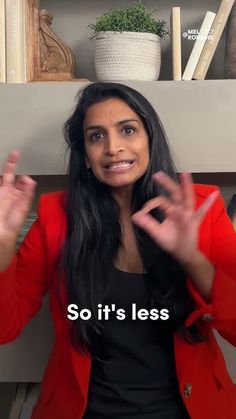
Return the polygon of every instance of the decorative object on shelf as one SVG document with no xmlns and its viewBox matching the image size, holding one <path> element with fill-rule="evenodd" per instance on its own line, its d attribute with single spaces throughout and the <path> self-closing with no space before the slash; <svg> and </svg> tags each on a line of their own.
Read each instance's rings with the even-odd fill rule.
<svg viewBox="0 0 236 419">
<path fill-rule="evenodd" d="M 46 9 L 41 9 L 38 14 L 39 24 L 38 39 L 38 43 L 39 48 L 35 51 L 36 54 L 35 59 L 34 80 L 66 80 L 74 78 L 75 60 L 74 56 L 71 50 L 53 31 L 50 26 L 52 25 L 53 17 Z"/>
<path fill-rule="evenodd" d="M 61 41 L 51 29 L 50 27 L 53 20 L 53 16 L 48 13 L 47 10 L 44 9 L 39 11 L 39 29 L 40 51 L 40 65 L 41 73 L 57 73 L 55 78 L 59 77 L 63 79 L 68 78 L 73 78 L 74 76 L 75 59 L 73 54 L 69 47 L 62 41 Z"/>
<path fill-rule="evenodd" d="M 181 16 L 180 7 L 172 7 L 171 12 L 171 36 L 172 58 L 172 68 L 173 80 L 178 81 L 180 81 L 182 77 L 182 63 L 181 42 Z"/>
<path fill-rule="evenodd" d="M 216 16 L 210 29 L 212 36 L 207 39 L 204 46 L 198 62 L 195 70 L 193 75 L 193 79 L 197 80 L 201 80 L 205 79 L 207 72 L 222 34 L 226 24 L 235 0 L 222 0 L 217 10 Z"/>
<path fill-rule="evenodd" d="M 160 40 L 169 34 L 166 28 L 166 22 L 153 18 L 154 11 L 150 12 L 140 0 L 130 7 L 121 7 L 112 9 L 98 18 L 96 24 L 90 24 L 89 27 L 93 32 L 92 38 L 95 38 L 95 49 L 94 53 L 96 74 L 99 81 L 145 80 L 158 80 L 160 71 L 161 57 L 161 53 Z"/>
<path fill-rule="evenodd" d="M 229 79 L 235 79 L 236 77 L 236 3 L 235 3 L 231 11 L 228 22 L 227 26 L 226 37 L 225 60 L 225 77 Z"/>
<path fill-rule="evenodd" d="M 227 210 L 228 214 L 231 219 L 235 229 L 236 231 L 236 194 L 233 194 L 233 195 L 229 203 Z"/>
</svg>

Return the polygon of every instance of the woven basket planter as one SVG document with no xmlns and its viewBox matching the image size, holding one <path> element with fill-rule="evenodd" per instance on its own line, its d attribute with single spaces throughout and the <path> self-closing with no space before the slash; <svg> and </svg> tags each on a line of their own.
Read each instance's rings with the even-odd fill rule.
<svg viewBox="0 0 236 419">
<path fill-rule="evenodd" d="M 160 71 L 161 57 L 160 36 L 150 33 L 128 32 L 114 32 L 108 31 L 106 32 L 98 32 L 95 38 L 95 52 L 94 50 L 95 66 L 97 80 L 102 81 L 137 80 L 145 80 L 147 81 L 158 80 Z"/>
</svg>

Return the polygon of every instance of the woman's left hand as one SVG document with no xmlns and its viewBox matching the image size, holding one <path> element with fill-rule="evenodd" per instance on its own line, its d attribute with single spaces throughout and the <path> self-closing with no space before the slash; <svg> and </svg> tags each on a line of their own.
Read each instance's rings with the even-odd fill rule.
<svg viewBox="0 0 236 419">
<path fill-rule="evenodd" d="M 180 185 L 167 175 L 161 171 L 153 174 L 153 179 L 165 188 L 169 193 L 169 197 L 159 196 L 148 201 L 141 210 L 132 215 L 131 219 L 135 224 L 141 228 L 165 251 L 169 252 L 180 264 L 188 264 L 194 259 L 199 252 L 198 246 L 199 228 L 204 217 L 220 193 L 217 191 L 212 192 L 198 209 L 195 208 L 196 204 L 195 194 L 193 189 L 192 176 L 188 173 L 184 173 L 180 175 Z M 148 213 L 155 208 L 158 208 L 164 212 L 165 216 L 164 221 L 161 223 Z"/>
</svg>

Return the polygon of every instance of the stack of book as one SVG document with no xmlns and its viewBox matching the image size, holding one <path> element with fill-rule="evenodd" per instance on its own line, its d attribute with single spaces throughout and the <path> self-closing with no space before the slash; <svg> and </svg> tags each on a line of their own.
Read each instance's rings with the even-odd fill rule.
<svg viewBox="0 0 236 419">
<path fill-rule="evenodd" d="M 173 80 L 204 80 L 208 70 L 214 54 L 224 29 L 235 1 L 236 0 L 221 0 L 218 8 L 216 12 L 207 11 L 206 13 L 200 29 L 197 33 L 196 40 L 182 76 L 181 65 L 181 30 L 180 7 L 173 7 L 171 15 L 172 54 L 172 60 Z M 185 36 L 191 35 L 191 29 L 189 35 L 186 31 Z"/>
<path fill-rule="evenodd" d="M 31 419 L 33 410 L 38 398 L 40 390 L 40 383 L 18 383 L 16 387 L 16 391 L 14 399 L 11 406 L 10 414 L 8 419 Z"/>
</svg>

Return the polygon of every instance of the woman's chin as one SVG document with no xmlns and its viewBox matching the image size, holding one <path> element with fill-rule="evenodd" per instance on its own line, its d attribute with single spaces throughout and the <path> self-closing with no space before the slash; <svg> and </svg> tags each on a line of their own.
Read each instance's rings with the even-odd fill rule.
<svg viewBox="0 0 236 419">
<path fill-rule="evenodd" d="M 115 177 L 112 179 L 104 179 L 102 182 L 106 184 L 112 188 L 125 188 L 134 185 L 137 179 L 136 178 L 122 179 L 117 177 L 116 179 Z"/>
<path fill-rule="evenodd" d="M 132 182 L 132 181 L 128 182 L 112 182 L 106 183 L 112 188 L 124 188 L 129 187 L 134 185 L 135 181 Z"/>
<path fill-rule="evenodd" d="M 110 174 L 104 176 L 104 174 L 101 175 L 103 176 L 97 176 L 100 182 L 104 183 L 112 188 L 120 188 L 124 187 L 133 186 L 138 179 L 143 176 L 144 172 L 137 173 L 137 172 L 132 174 L 131 176 L 131 173 L 115 173 L 113 172 L 112 174 L 108 173 Z"/>
</svg>

